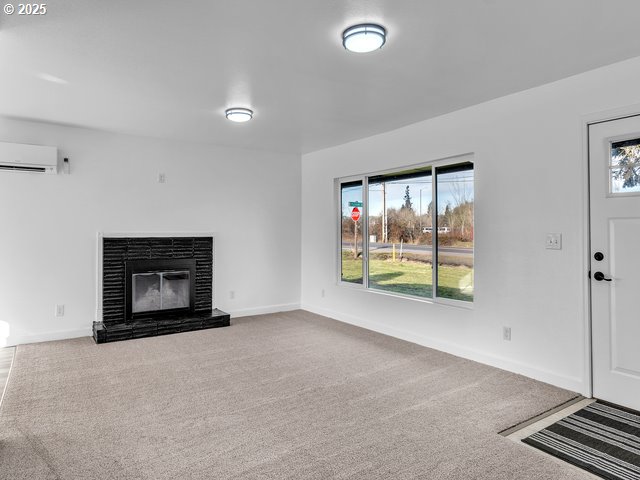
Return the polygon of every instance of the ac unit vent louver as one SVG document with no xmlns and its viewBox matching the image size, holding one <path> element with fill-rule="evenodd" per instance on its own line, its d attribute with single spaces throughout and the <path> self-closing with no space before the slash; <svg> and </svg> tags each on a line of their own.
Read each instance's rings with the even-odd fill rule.
<svg viewBox="0 0 640 480">
<path fill-rule="evenodd" d="M 53 174 L 57 173 L 57 147 L 0 142 L 0 170 L 29 172 L 48 173 Z"/>
</svg>

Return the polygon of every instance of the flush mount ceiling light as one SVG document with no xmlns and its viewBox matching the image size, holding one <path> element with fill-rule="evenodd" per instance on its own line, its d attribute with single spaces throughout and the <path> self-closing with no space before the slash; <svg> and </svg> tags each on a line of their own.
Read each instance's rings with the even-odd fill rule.
<svg viewBox="0 0 640 480">
<path fill-rule="evenodd" d="M 371 52 L 380 48 L 385 44 L 386 38 L 386 31 L 384 27 L 376 24 L 360 24 L 349 27 L 342 33 L 344 48 L 352 52 L 361 53 Z"/>
<path fill-rule="evenodd" d="M 226 118 L 234 122 L 238 123 L 242 123 L 247 122 L 252 119 L 253 111 L 247 108 L 230 108 L 225 111 Z"/>
</svg>

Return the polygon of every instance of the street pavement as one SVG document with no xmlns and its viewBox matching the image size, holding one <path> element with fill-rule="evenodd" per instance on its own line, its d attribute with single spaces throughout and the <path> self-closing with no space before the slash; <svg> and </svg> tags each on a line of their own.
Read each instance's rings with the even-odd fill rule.
<svg viewBox="0 0 640 480">
<path fill-rule="evenodd" d="M 473 256 L 473 248 L 467 248 L 443 246 L 439 248 L 439 253 L 446 253 L 461 256 Z M 431 245 L 423 245 L 403 244 L 402 248 L 403 252 L 409 252 L 419 254 L 431 254 Z M 373 242 L 369 242 L 370 252 L 391 253 L 393 249 L 393 244 L 389 243 Z M 349 250 L 353 247 L 353 242 L 343 242 L 342 245 L 343 250 Z M 400 244 L 396 243 L 395 245 L 397 254 L 400 250 Z"/>
</svg>

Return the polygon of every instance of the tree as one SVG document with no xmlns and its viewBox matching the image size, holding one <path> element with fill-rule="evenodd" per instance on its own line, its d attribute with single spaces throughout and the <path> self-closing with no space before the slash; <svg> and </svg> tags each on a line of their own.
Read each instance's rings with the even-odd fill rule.
<svg viewBox="0 0 640 480">
<path fill-rule="evenodd" d="M 454 200 L 454 207 L 451 216 L 451 221 L 450 226 L 453 230 L 455 226 L 459 231 L 459 235 L 464 238 L 466 234 L 466 227 L 471 225 L 473 217 L 473 202 L 472 195 L 467 189 L 467 182 L 456 177 L 450 186 L 450 192 Z"/>
<path fill-rule="evenodd" d="M 456 233 L 459 240 L 464 241 L 468 241 L 471 239 L 472 235 L 471 229 L 473 224 L 473 210 L 474 206 L 473 201 L 467 201 L 453 208 L 451 217 L 453 222 L 452 227 L 455 225 L 457 231 Z"/>
<path fill-rule="evenodd" d="M 640 145 L 637 144 L 633 145 L 617 147 L 613 149 L 612 162 L 615 167 L 613 170 L 613 179 L 624 181 L 623 182 L 622 188 L 631 188 L 640 185 Z"/>
<path fill-rule="evenodd" d="M 438 228 L 443 227 L 448 227 L 452 229 L 454 226 L 454 219 L 453 210 L 449 201 L 446 206 L 443 214 L 439 215 L 438 220 Z"/>
<path fill-rule="evenodd" d="M 433 211 L 434 211 L 433 206 L 433 201 L 429 202 L 429 203 L 427 207 L 426 218 L 423 219 L 425 225 L 429 227 L 429 228 L 433 227 L 433 218 L 434 220 Z M 422 216 L 425 217 L 425 215 Z"/>
<path fill-rule="evenodd" d="M 412 204 L 409 185 L 407 185 L 405 191 L 404 199 L 404 203 L 401 208 L 402 209 L 412 209 Z"/>
<path fill-rule="evenodd" d="M 451 205 L 448 201 L 445 208 L 444 216 L 446 220 L 449 220 L 451 217 L 452 212 L 451 207 Z M 448 225 L 450 226 L 450 222 Z"/>
<path fill-rule="evenodd" d="M 391 241 L 395 243 L 396 242 L 413 243 L 414 239 L 414 231 L 417 221 L 415 212 L 411 209 L 406 208 L 404 205 L 399 209 L 388 209 L 388 214 L 389 236 Z"/>
<path fill-rule="evenodd" d="M 428 218 L 431 218 L 433 215 L 433 201 L 429 202 L 427 209 L 427 214 Z"/>
</svg>

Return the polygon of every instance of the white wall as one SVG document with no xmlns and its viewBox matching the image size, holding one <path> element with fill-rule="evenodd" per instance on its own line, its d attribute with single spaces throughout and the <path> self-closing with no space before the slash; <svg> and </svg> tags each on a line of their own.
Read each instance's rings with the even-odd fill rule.
<svg viewBox="0 0 640 480">
<path fill-rule="evenodd" d="M 59 146 L 61 157 L 70 157 L 71 175 L 51 175 L 0 171 L 0 333 L 9 328 L 8 345 L 89 334 L 96 310 L 96 232 L 217 232 L 215 276 L 218 307 L 236 315 L 293 308 L 300 303 L 300 156 L 172 142 L 37 123 L 0 119 L 0 141 Z M 57 303 L 66 305 L 65 317 L 56 318 L 54 308 Z M 157 184 L 158 172 L 166 172 L 167 184 Z M 235 300 L 229 300 L 229 290 L 235 290 Z"/>
<path fill-rule="evenodd" d="M 635 59 L 493 101 L 391 132 L 303 156 L 302 177 L 303 212 L 302 227 L 302 308 L 521 373 L 582 393 L 588 393 L 586 279 L 586 165 L 583 148 L 584 119 L 593 113 L 640 103 L 640 59 Z M 333 189 L 334 178 L 433 160 L 469 152 L 476 156 L 475 223 L 476 256 L 474 309 L 469 310 L 394 297 L 337 286 L 336 206 Z M 563 233 L 562 251 L 545 250 L 544 243 L 546 232 Z M 512 327 L 512 342 L 502 341 L 502 326 Z"/>
</svg>

